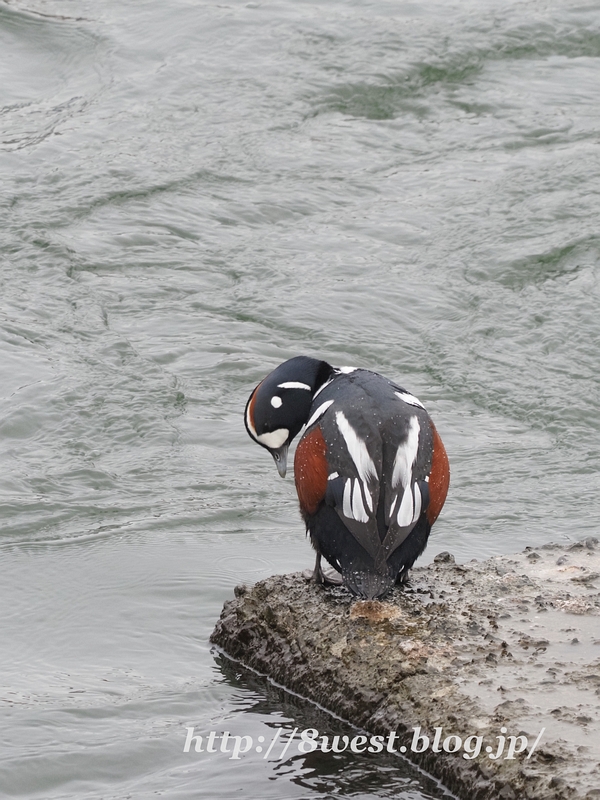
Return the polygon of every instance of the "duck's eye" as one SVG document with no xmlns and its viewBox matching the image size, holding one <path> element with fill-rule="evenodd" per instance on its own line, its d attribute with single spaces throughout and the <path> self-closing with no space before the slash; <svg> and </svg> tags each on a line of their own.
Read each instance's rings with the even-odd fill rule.
<svg viewBox="0 0 600 800">
<path fill-rule="evenodd" d="M 271 405 L 275 408 L 280 408 L 282 405 L 282 398 L 276 395 L 271 398 Z"/>
</svg>

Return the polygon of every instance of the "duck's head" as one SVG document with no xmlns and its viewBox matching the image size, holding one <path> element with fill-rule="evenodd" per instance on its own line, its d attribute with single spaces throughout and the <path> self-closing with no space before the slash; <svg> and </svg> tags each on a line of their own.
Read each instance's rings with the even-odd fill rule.
<svg viewBox="0 0 600 800">
<path fill-rule="evenodd" d="M 283 363 L 267 376 L 253 391 L 246 406 L 245 415 L 245 424 L 250 437 L 272 454 L 281 477 L 285 477 L 287 465 L 287 454 L 290 443 L 308 420 L 313 399 L 315 393 L 331 375 L 333 368 L 326 362 L 304 356 L 298 356 Z"/>
</svg>

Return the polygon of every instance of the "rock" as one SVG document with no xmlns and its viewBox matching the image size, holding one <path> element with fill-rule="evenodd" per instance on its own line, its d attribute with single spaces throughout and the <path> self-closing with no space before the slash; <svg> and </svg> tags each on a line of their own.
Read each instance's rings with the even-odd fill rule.
<svg viewBox="0 0 600 800">
<path fill-rule="evenodd" d="M 236 598 L 226 603 L 211 639 L 226 654 L 374 735 L 397 734 L 397 748 L 462 798 L 517 798 L 524 800 L 578 800 L 593 796 L 600 783 L 600 656 L 599 639 L 600 594 L 594 581 L 600 570 L 600 551 L 593 540 L 567 549 L 553 544 L 520 554 L 457 566 L 449 553 L 438 554 L 433 564 L 412 570 L 408 587 L 395 589 L 384 601 L 358 601 L 343 587 L 321 588 L 298 574 L 271 577 L 253 586 L 236 587 Z"/>
<path fill-rule="evenodd" d="M 443 551 L 434 557 L 434 563 L 450 563 L 455 564 L 455 558 L 452 554 L 447 551 Z"/>
</svg>

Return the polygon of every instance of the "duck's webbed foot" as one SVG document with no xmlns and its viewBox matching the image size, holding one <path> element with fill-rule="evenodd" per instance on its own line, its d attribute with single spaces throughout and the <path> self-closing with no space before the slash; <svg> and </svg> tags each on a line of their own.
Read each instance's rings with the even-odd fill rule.
<svg viewBox="0 0 600 800">
<path fill-rule="evenodd" d="M 342 575 L 334 569 L 330 567 L 325 570 L 322 570 L 323 582 L 324 586 L 342 586 L 343 582 Z"/>
</svg>

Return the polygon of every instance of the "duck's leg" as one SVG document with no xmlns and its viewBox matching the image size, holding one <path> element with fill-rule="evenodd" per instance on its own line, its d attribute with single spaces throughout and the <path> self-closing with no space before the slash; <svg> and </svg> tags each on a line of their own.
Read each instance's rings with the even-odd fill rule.
<svg viewBox="0 0 600 800">
<path fill-rule="evenodd" d="M 321 554 L 317 552 L 314 570 L 312 580 L 319 585 L 339 586 L 343 584 L 342 576 L 337 571 L 331 567 L 325 571 L 321 565 Z"/>
<path fill-rule="evenodd" d="M 312 572 L 308 569 L 303 571 L 303 576 L 308 580 L 318 585 L 325 585 L 325 580 L 321 566 L 320 562 L 321 560 L 321 555 L 317 550 L 315 564 L 314 568 Z"/>
<path fill-rule="evenodd" d="M 325 572 L 321 565 L 321 554 L 317 552 L 314 569 L 311 574 L 310 570 L 304 570 L 303 574 L 306 579 L 318 585 L 327 586 L 338 586 L 343 585 L 343 581 L 341 575 L 330 566 Z"/>
<path fill-rule="evenodd" d="M 304 578 L 318 585 L 326 585 L 327 582 L 320 563 L 321 559 L 321 555 L 317 552 L 315 564 L 314 568 L 312 572 L 307 569 L 303 571 Z"/>
<path fill-rule="evenodd" d="M 318 585 L 325 585 L 325 580 L 323 572 L 321 565 L 321 555 L 317 550 L 314 569 L 312 575 L 311 580 Z"/>
</svg>

